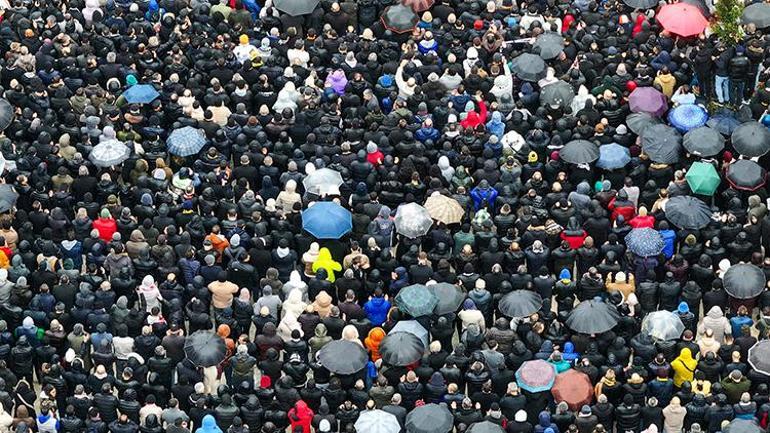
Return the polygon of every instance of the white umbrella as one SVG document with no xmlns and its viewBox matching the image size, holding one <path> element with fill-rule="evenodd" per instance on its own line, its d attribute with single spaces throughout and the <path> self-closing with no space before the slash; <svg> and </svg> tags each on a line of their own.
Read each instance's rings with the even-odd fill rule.
<svg viewBox="0 0 770 433">
<path fill-rule="evenodd" d="M 373 410 L 367 410 L 360 413 L 359 416 L 354 425 L 356 432 L 377 433 L 398 433 L 401 429 L 398 419 L 392 414 L 378 409 Z"/>
<path fill-rule="evenodd" d="M 669 311 L 662 310 L 649 313 L 645 317 L 642 323 L 641 328 L 642 332 L 646 333 L 652 337 L 659 340 L 674 340 L 679 339 L 686 328 L 677 314 Z"/>
<path fill-rule="evenodd" d="M 339 192 L 339 186 L 343 184 L 343 180 L 341 174 L 334 170 L 327 168 L 321 168 L 310 173 L 303 181 L 306 192 L 319 195 L 329 194 L 335 192 Z"/>
<path fill-rule="evenodd" d="M 92 149 L 89 155 L 90 160 L 97 166 L 102 167 L 108 167 L 117 165 L 128 159 L 131 153 L 130 148 L 120 141 L 115 139 L 110 139 L 99 143 Z"/>
<path fill-rule="evenodd" d="M 395 224 L 397 232 L 409 238 L 416 238 L 427 234 L 433 223 L 430 213 L 422 206 L 416 203 L 407 203 L 399 206 L 396 213 L 395 220 Z"/>
</svg>

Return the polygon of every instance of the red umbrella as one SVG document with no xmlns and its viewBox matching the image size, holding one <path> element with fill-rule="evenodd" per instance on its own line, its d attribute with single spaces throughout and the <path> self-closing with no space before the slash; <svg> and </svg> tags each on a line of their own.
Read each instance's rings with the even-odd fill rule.
<svg viewBox="0 0 770 433">
<path fill-rule="evenodd" d="M 583 405 L 590 404 L 594 394 L 594 390 L 589 377 L 585 374 L 574 369 L 571 369 L 557 375 L 553 386 L 551 392 L 556 402 L 566 402 L 571 410 L 576 411 L 580 409 Z"/>
<path fill-rule="evenodd" d="M 708 21 L 703 15 L 699 8 L 687 3 L 679 2 L 681 3 L 667 4 L 660 8 L 656 17 L 657 20 L 666 31 L 680 36 L 687 37 L 696 36 L 702 33 L 708 25 Z"/>
<path fill-rule="evenodd" d="M 412 8 L 413 11 L 418 12 L 423 12 L 429 10 L 434 4 L 436 0 L 403 0 L 401 3 Z"/>
</svg>

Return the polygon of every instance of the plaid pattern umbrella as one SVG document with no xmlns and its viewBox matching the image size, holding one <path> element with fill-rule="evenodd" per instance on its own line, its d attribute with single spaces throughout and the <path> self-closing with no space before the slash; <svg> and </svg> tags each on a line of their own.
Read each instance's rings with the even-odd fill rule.
<svg viewBox="0 0 770 433">
<path fill-rule="evenodd" d="M 426 316 L 432 313 L 438 302 L 438 300 L 432 291 L 427 286 L 419 284 L 415 284 L 402 288 L 395 298 L 395 302 L 399 310 L 414 317 Z"/>
<path fill-rule="evenodd" d="M 557 375 L 551 390 L 555 402 L 566 402 L 571 410 L 576 411 L 580 409 L 583 405 L 590 404 L 593 398 L 594 393 L 594 389 L 589 377 L 586 374 L 574 369 L 570 369 Z"/>
<path fill-rule="evenodd" d="M 712 164 L 697 161 L 693 163 L 687 172 L 685 178 L 692 192 L 695 194 L 711 196 L 715 193 L 721 182 L 721 179 L 715 168 Z"/>
<path fill-rule="evenodd" d="M 448 225 L 460 223 L 464 215 L 464 208 L 454 199 L 441 194 L 438 192 L 434 192 L 426 201 L 424 207 L 428 212 L 431 218 Z"/>
<path fill-rule="evenodd" d="M 651 228 L 642 228 L 638 229 L 634 229 L 626 235 L 625 240 L 626 245 L 629 251 L 638 256 L 645 257 L 655 256 L 661 253 L 664 247 L 664 242 L 659 232 Z"/>
<path fill-rule="evenodd" d="M 427 234 L 433 223 L 432 218 L 428 210 L 416 203 L 409 203 L 398 206 L 395 217 L 395 224 L 397 232 L 402 235 L 413 239 Z"/>
<path fill-rule="evenodd" d="M 702 107 L 695 104 L 682 104 L 669 111 L 668 116 L 669 123 L 681 132 L 684 133 L 694 129 L 705 125 L 708 119 L 708 112 Z"/>
<path fill-rule="evenodd" d="M 126 101 L 131 104 L 146 104 L 153 101 L 160 96 L 159 92 L 150 84 L 135 84 L 124 91 L 122 95 Z"/>
<path fill-rule="evenodd" d="M 660 116 L 666 112 L 668 108 L 667 100 L 665 95 L 653 87 L 638 87 L 629 95 L 629 106 L 631 111 L 635 113 L 646 113 L 656 117 Z"/>
<path fill-rule="evenodd" d="M 402 4 L 395 4 L 387 7 L 381 15 L 381 21 L 384 27 L 394 33 L 401 34 L 411 32 L 415 27 L 419 21 L 419 18 L 413 9 L 409 6 Z"/>
<path fill-rule="evenodd" d="M 641 331 L 655 339 L 666 341 L 679 339 L 686 328 L 677 314 L 669 311 L 662 310 L 649 313 L 645 317 L 642 322 Z"/>
<path fill-rule="evenodd" d="M 516 381 L 521 389 L 534 393 L 548 391 L 553 387 L 556 376 L 556 370 L 553 364 L 543 360 L 535 360 L 525 361 L 518 369 L 515 374 Z"/>
<path fill-rule="evenodd" d="M 206 137 L 202 131 L 190 126 L 185 126 L 185 127 L 177 129 L 171 132 L 166 141 L 168 152 L 176 156 L 185 157 L 198 154 L 205 145 L 206 143 Z"/>
<path fill-rule="evenodd" d="M 120 141 L 115 139 L 109 139 L 98 144 L 90 151 L 89 158 L 97 167 L 110 167 L 120 164 L 129 158 L 131 154 L 130 148 Z"/>
</svg>

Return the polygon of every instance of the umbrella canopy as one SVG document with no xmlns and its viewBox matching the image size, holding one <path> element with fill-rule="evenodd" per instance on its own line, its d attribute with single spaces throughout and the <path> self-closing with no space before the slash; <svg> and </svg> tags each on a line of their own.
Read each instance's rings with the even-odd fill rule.
<svg viewBox="0 0 770 433">
<path fill-rule="evenodd" d="M 427 286 L 437 299 L 437 303 L 433 313 L 437 315 L 441 315 L 455 312 L 459 309 L 466 297 L 466 294 L 463 289 L 456 285 L 448 283 L 437 283 Z"/>
<path fill-rule="evenodd" d="M 416 238 L 427 234 L 433 224 L 431 215 L 426 208 L 416 203 L 409 203 L 398 206 L 395 217 L 395 225 L 397 232 L 409 238 Z"/>
<path fill-rule="evenodd" d="M 714 114 L 707 122 L 707 126 L 716 130 L 721 134 L 727 136 L 731 135 L 734 131 L 742 123 L 735 118 L 735 113 L 729 110 L 723 110 Z"/>
<path fill-rule="evenodd" d="M 695 104 L 682 104 L 669 111 L 668 116 L 669 123 L 682 133 L 684 133 L 696 128 L 704 126 L 708 119 L 708 112 L 702 107 Z"/>
<path fill-rule="evenodd" d="M 678 131 L 672 127 L 661 124 L 651 126 L 645 129 L 642 135 L 642 148 L 645 154 L 649 156 L 652 161 L 660 163 L 670 164 L 679 162 L 682 145 L 682 137 Z"/>
<path fill-rule="evenodd" d="M 341 174 L 337 171 L 327 168 L 322 168 L 311 172 L 303 181 L 304 190 L 312 194 L 321 195 L 327 194 L 333 192 L 339 191 L 339 187 L 343 184 L 343 180 Z"/>
<path fill-rule="evenodd" d="M 14 208 L 18 199 L 19 195 L 16 191 L 13 185 L 7 184 L 0 184 L 0 212 L 8 212 Z"/>
<path fill-rule="evenodd" d="M 706 5 L 704 0 L 682 0 L 683 2 L 691 5 L 697 7 L 706 19 L 708 19 L 712 16 L 709 10 L 709 7 Z"/>
<path fill-rule="evenodd" d="M 369 360 L 367 353 L 362 346 L 351 341 L 343 340 L 334 340 L 323 346 L 320 350 L 318 356 L 319 363 L 332 373 L 344 375 L 354 374 L 364 369 Z"/>
<path fill-rule="evenodd" d="M 395 302 L 400 311 L 404 312 L 414 317 L 426 316 L 432 313 L 438 302 L 438 300 L 432 291 L 427 286 L 419 284 L 415 284 L 402 288 L 395 297 Z"/>
<path fill-rule="evenodd" d="M 679 339 L 684 331 L 685 327 L 678 314 L 665 310 L 649 312 L 643 319 L 641 327 L 642 332 L 658 340 L 666 341 Z"/>
<path fill-rule="evenodd" d="M 4 130 L 14 121 L 15 117 L 14 108 L 8 100 L 4 99 L 0 99 L 0 131 Z"/>
<path fill-rule="evenodd" d="M 542 59 L 548 60 L 556 58 L 563 50 L 564 46 L 564 38 L 559 33 L 551 32 L 546 32 L 537 37 L 533 46 L 539 48 L 539 54 Z"/>
<path fill-rule="evenodd" d="M 540 310 L 543 305 L 543 300 L 539 294 L 530 290 L 514 290 L 504 295 L 499 303 L 498 308 L 503 315 L 510 317 L 526 317 Z"/>
<path fill-rule="evenodd" d="M 701 200 L 690 196 L 676 196 L 669 199 L 665 204 L 665 211 L 666 219 L 679 228 L 697 230 L 707 226 L 711 221 L 712 213 L 708 205 Z"/>
<path fill-rule="evenodd" d="M 511 61 L 511 71 L 519 78 L 525 81 L 536 82 L 545 77 L 546 69 L 546 65 L 543 59 L 538 55 L 527 53 L 522 53 Z"/>
<path fill-rule="evenodd" d="M 201 367 L 209 367 L 217 365 L 223 361 L 226 357 L 227 349 L 224 339 L 218 335 L 210 331 L 198 331 L 185 338 L 184 347 L 184 351 L 187 358 L 195 365 Z"/>
<path fill-rule="evenodd" d="M 126 101 L 131 104 L 147 104 L 153 101 L 160 96 L 159 92 L 150 84 L 135 84 L 124 91 L 122 95 Z"/>
<path fill-rule="evenodd" d="M 413 11 L 418 12 L 423 12 L 429 10 L 434 4 L 436 0 L 404 0 L 401 2 L 405 5 L 410 7 Z"/>
<path fill-rule="evenodd" d="M 538 359 L 536 360 L 525 361 L 518 369 L 515 374 L 516 381 L 521 389 L 534 393 L 539 392 L 547 391 L 551 389 L 554 383 L 556 376 L 556 370 L 554 365 L 546 361 Z"/>
<path fill-rule="evenodd" d="M 629 114 L 626 118 L 626 123 L 629 129 L 637 135 L 641 135 L 647 127 L 661 123 L 660 119 L 647 113 L 641 112 L 639 113 L 635 113 Z"/>
<path fill-rule="evenodd" d="M 722 429 L 723 433 L 764 433 L 765 431 L 762 427 L 758 425 L 756 421 L 752 420 L 742 419 L 736 418 L 731 421 L 726 427 Z"/>
<path fill-rule="evenodd" d="M 116 139 L 110 139 L 99 143 L 92 149 L 89 155 L 89 159 L 98 167 L 110 167 L 120 164 L 129 158 L 131 154 L 131 149 L 122 142 Z"/>
<path fill-rule="evenodd" d="M 384 27 L 394 33 L 401 34 L 411 32 L 415 27 L 419 21 L 419 18 L 413 9 L 409 6 L 401 4 L 396 4 L 387 7 L 381 15 L 381 21 Z"/>
<path fill-rule="evenodd" d="M 651 228 L 641 228 L 632 230 L 625 236 L 625 242 L 629 251 L 638 256 L 644 257 L 655 256 L 661 253 L 664 247 L 664 242 L 659 232 Z"/>
<path fill-rule="evenodd" d="M 338 204 L 333 202 L 317 202 L 301 213 L 303 229 L 318 239 L 338 239 L 352 230 L 352 213 Z"/>
<path fill-rule="evenodd" d="M 400 433 L 401 427 L 397 418 L 392 414 L 378 409 L 370 410 L 361 411 L 354 425 L 356 432 L 379 433 Z"/>
<path fill-rule="evenodd" d="M 618 323 L 619 315 L 615 307 L 600 300 L 586 300 L 579 303 L 569 314 L 566 321 L 566 325 L 571 329 L 576 332 L 584 334 L 600 334 L 608 331 L 615 327 Z"/>
<path fill-rule="evenodd" d="M 310 15 L 320 2 L 320 0 L 273 0 L 273 6 L 280 11 L 292 16 Z"/>
<path fill-rule="evenodd" d="M 730 164 L 726 172 L 725 177 L 732 187 L 739 190 L 750 191 L 754 191 L 765 185 L 766 179 L 766 173 L 765 169 L 755 162 L 750 160 L 739 160 Z"/>
<path fill-rule="evenodd" d="M 766 375 L 770 375 L 770 340 L 764 339 L 759 341 L 748 350 L 748 361 L 751 367 L 758 372 Z"/>
<path fill-rule="evenodd" d="M 653 8 L 658 6 L 658 2 L 654 0 L 622 0 L 628 6 L 635 9 L 648 9 Z"/>
<path fill-rule="evenodd" d="M 598 167 L 607 170 L 612 170 L 625 167 L 631 160 L 629 149 L 616 143 L 612 143 L 610 144 L 599 146 L 599 158 L 596 164 Z"/>
<path fill-rule="evenodd" d="M 555 402 L 566 402 L 571 410 L 577 411 L 584 405 L 590 404 L 593 398 L 594 393 L 594 389 L 589 377 L 586 374 L 574 369 L 570 369 L 557 375 L 551 390 Z"/>
<path fill-rule="evenodd" d="M 407 414 L 405 425 L 407 433 L 447 433 L 453 428 L 454 422 L 454 417 L 448 409 L 445 404 L 427 404 L 425 405 L 416 407 Z"/>
<path fill-rule="evenodd" d="M 685 178 L 692 192 L 696 194 L 712 196 L 716 191 L 721 182 L 721 179 L 714 166 L 710 163 L 698 162 L 694 162 L 686 173 Z"/>
<path fill-rule="evenodd" d="M 540 101 L 542 105 L 557 106 L 564 108 L 569 107 L 575 96 L 572 86 L 562 80 L 549 84 L 548 84 L 541 88 L 540 95 Z"/>
<path fill-rule="evenodd" d="M 526 143 L 526 141 L 521 134 L 514 130 L 509 130 L 502 138 L 501 143 L 505 146 L 509 147 L 515 152 L 519 152 Z"/>
<path fill-rule="evenodd" d="M 600 154 L 598 146 L 592 142 L 585 140 L 579 139 L 568 142 L 563 148 L 559 150 L 559 158 L 569 163 L 576 164 L 587 164 L 595 161 L 599 158 Z"/>
<path fill-rule="evenodd" d="M 447 225 L 460 223 L 464 215 L 464 208 L 454 199 L 441 194 L 440 192 L 434 192 L 426 201 L 424 207 L 428 212 L 432 219 Z"/>
<path fill-rule="evenodd" d="M 704 157 L 712 156 L 716 155 L 724 149 L 725 143 L 724 137 L 716 130 L 709 127 L 700 127 L 690 130 L 683 136 L 683 147 L 691 154 Z"/>
<path fill-rule="evenodd" d="M 411 364 L 420 360 L 425 350 L 424 346 L 421 340 L 413 334 L 402 332 L 390 333 L 385 336 L 381 342 L 379 348 L 380 355 L 385 362 L 394 366 L 406 366 Z"/>
<path fill-rule="evenodd" d="M 697 6 L 685 3 L 677 3 L 675 4 L 666 4 L 657 12 L 656 19 L 666 31 L 684 37 L 689 37 L 698 35 L 702 33 L 708 25 L 708 21 Z"/>
<path fill-rule="evenodd" d="M 749 122 L 739 125 L 733 132 L 731 136 L 731 141 L 733 146 L 738 153 L 747 157 L 759 157 L 765 155 L 770 149 L 770 131 L 763 125 L 757 122 Z"/>
<path fill-rule="evenodd" d="M 751 264 L 744 263 L 741 263 L 730 266 L 722 278 L 725 291 L 732 297 L 736 299 L 752 299 L 758 296 L 763 292 L 766 282 L 765 275 L 761 268 Z"/>
<path fill-rule="evenodd" d="M 206 138 L 204 134 L 201 130 L 189 126 L 185 126 L 171 132 L 166 141 L 168 150 L 171 154 L 182 157 L 190 156 L 199 153 L 206 143 Z"/>
<path fill-rule="evenodd" d="M 415 320 L 400 320 L 389 332 L 394 333 L 402 332 L 411 334 L 419 338 L 425 348 L 427 348 L 430 343 L 429 333 L 420 323 Z"/>
<path fill-rule="evenodd" d="M 658 90 L 652 87 L 638 87 L 629 95 L 629 106 L 631 111 L 635 113 L 646 113 L 656 117 L 660 116 L 666 112 L 668 108 L 666 96 Z"/>
<path fill-rule="evenodd" d="M 494 423 L 490 421 L 482 421 L 471 424 L 465 431 L 467 433 L 504 433 L 505 431 L 501 425 Z"/>
<path fill-rule="evenodd" d="M 770 4 L 762 2 L 749 5 L 744 8 L 741 18 L 744 24 L 752 23 L 759 29 L 770 27 Z"/>
</svg>

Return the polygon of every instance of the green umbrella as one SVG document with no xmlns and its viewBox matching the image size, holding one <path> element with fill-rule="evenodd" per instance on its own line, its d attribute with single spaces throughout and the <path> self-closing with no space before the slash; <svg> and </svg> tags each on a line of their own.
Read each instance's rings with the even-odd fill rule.
<svg viewBox="0 0 770 433">
<path fill-rule="evenodd" d="M 698 162 L 694 162 L 687 172 L 685 177 L 688 184 L 694 194 L 712 196 L 715 192 L 721 182 L 721 179 L 714 166 L 710 163 Z"/>
<path fill-rule="evenodd" d="M 402 288 L 395 298 L 396 306 L 402 311 L 414 317 L 431 315 L 438 302 L 437 298 L 431 290 L 426 286 L 419 284 L 415 284 Z"/>
</svg>

